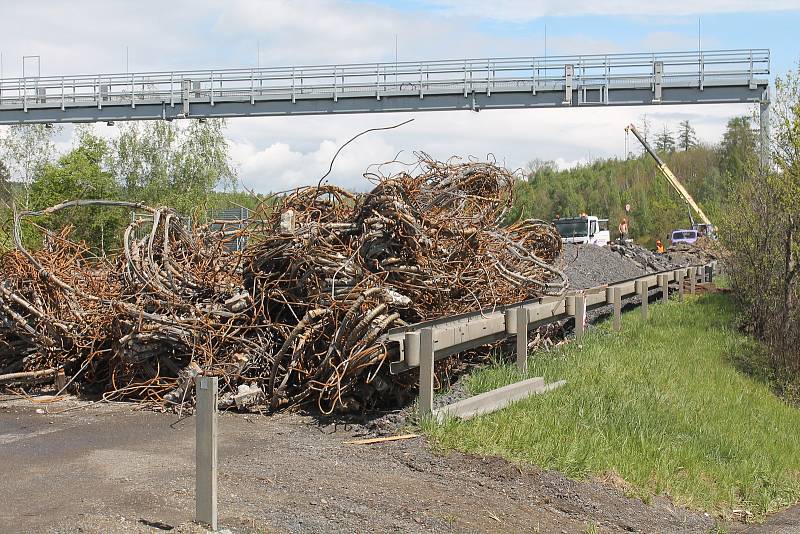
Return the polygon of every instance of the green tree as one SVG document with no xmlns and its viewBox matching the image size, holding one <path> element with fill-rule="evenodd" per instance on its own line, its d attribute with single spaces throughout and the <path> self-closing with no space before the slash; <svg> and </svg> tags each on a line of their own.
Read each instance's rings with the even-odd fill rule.
<svg viewBox="0 0 800 534">
<path fill-rule="evenodd" d="M 0 210 L 4 207 L 8 207 L 8 203 L 10 202 L 11 190 L 10 180 L 11 180 L 10 172 L 4 162 L 0 160 Z"/>
<path fill-rule="evenodd" d="M 671 131 L 664 124 L 663 130 L 656 138 L 655 143 L 655 147 L 657 151 L 664 153 L 669 153 L 675 151 L 675 141 Z"/>
<path fill-rule="evenodd" d="M 87 131 L 79 132 L 77 144 L 71 151 L 60 157 L 55 164 L 48 164 L 34 181 L 30 191 L 32 209 L 41 209 L 71 200 L 80 199 L 119 199 L 120 189 L 112 174 L 103 168 L 103 161 L 109 150 L 107 142 Z M 50 215 L 39 221 L 47 229 L 56 232 L 67 226 L 74 227 L 71 235 L 72 239 L 85 241 L 95 252 L 104 252 L 118 246 L 121 230 L 127 221 L 124 212 L 96 207 L 78 207 L 71 210 Z"/>
<path fill-rule="evenodd" d="M 746 116 L 740 116 L 729 120 L 720 145 L 720 166 L 723 173 L 729 177 L 742 177 L 751 172 L 757 159 L 757 150 L 758 142 L 751 126 L 751 119 Z"/>
<path fill-rule="evenodd" d="M 695 130 L 691 125 L 688 119 L 679 123 L 678 138 L 678 148 L 683 151 L 687 151 L 697 146 L 697 138 Z"/>
<path fill-rule="evenodd" d="M 158 121 L 125 123 L 120 125 L 120 134 L 113 144 L 113 149 L 108 159 L 110 168 L 123 187 L 127 198 L 143 201 L 152 205 L 164 204 L 174 207 L 186 215 L 207 208 L 213 191 L 218 187 L 234 184 L 236 173 L 229 156 L 227 142 L 224 136 L 225 121 L 221 120 L 210 120 L 205 122 L 190 121 L 187 126 L 180 126 L 175 122 Z"/>
<path fill-rule="evenodd" d="M 733 287 L 752 331 L 770 346 L 773 368 L 778 371 L 789 370 L 800 377 L 800 290 L 798 277 L 800 273 L 800 74 L 790 71 L 787 75 L 776 79 L 776 96 L 772 106 L 771 140 L 773 169 L 762 169 L 758 161 L 758 144 L 746 118 L 732 119 L 722 145 L 723 162 L 728 173 L 741 173 L 735 183 L 735 195 L 721 229 L 721 235 L 730 253 L 728 264 Z"/>
<path fill-rule="evenodd" d="M 45 166 L 52 161 L 56 154 L 55 146 L 52 140 L 54 134 L 60 131 L 60 127 L 54 127 L 42 124 L 26 125 L 9 125 L 6 135 L 0 139 L 0 155 L 9 169 L 11 176 L 23 185 L 24 192 L 23 203 L 27 207 L 29 199 L 30 187 L 36 177 L 40 175 Z"/>
<path fill-rule="evenodd" d="M 6 165 L 0 160 L 0 253 L 11 247 L 10 237 L 8 233 L 11 223 L 11 196 L 10 173 Z"/>
<path fill-rule="evenodd" d="M 639 122 L 637 126 L 637 129 L 645 140 L 645 141 L 649 141 L 649 137 L 651 132 L 652 124 L 645 113 L 640 118 Z"/>
<path fill-rule="evenodd" d="M 560 171 L 548 165 L 538 164 L 527 165 L 528 177 L 515 184 L 513 217 L 521 216 L 551 219 L 557 214 L 565 217 L 588 211 L 595 215 L 609 217 L 613 229 L 622 217 L 629 216 L 631 237 L 644 244 L 652 244 L 657 237 L 663 239 L 671 230 L 688 226 L 686 203 L 670 186 L 661 174 L 650 156 L 646 154 L 626 160 L 608 159 Z M 693 150 L 667 153 L 662 156 L 673 171 L 713 221 L 720 212 L 725 210 L 728 202 L 728 190 L 722 185 L 718 152 L 711 146 L 699 144 Z M 631 204 L 632 213 L 625 214 L 625 204 Z"/>
</svg>

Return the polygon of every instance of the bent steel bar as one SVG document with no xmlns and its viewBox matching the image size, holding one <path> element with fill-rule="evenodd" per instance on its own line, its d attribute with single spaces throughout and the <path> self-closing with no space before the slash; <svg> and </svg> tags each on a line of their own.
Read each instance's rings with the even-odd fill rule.
<svg viewBox="0 0 800 534">
<path fill-rule="evenodd" d="M 464 110 L 621 105 L 766 102 L 771 53 L 764 49 L 656 53 L 469 59 L 431 61 L 235 69 L 32 77 L 0 79 L 0 124 L 78 122 L 190 118 L 451 110 Z"/>
</svg>

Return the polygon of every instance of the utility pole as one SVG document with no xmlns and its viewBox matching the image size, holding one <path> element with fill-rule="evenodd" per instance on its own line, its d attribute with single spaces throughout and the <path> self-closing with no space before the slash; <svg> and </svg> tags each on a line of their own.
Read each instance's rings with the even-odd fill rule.
<svg viewBox="0 0 800 534">
<path fill-rule="evenodd" d="M 545 24 L 544 27 L 544 51 L 545 67 L 546 69 L 547 59 L 547 24 Z"/>
<path fill-rule="evenodd" d="M 702 52 L 701 43 L 701 19 L 698 15 L 698 52 Z"/>
</svg>

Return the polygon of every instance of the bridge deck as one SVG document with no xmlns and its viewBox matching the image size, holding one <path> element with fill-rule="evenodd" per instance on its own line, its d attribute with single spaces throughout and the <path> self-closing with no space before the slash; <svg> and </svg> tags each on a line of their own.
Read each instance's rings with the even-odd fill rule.
<svg viewBox="0 0 800 534">
<path fill-rule="evenodd" d="M 762 102 L 766 97 L 770 61 L 769 50 L 757 49 L 651 54 L 627 54 L 481 59 L 239 69 L 33 77 L 0 80 L 0 124 L 110 121 L 123 120 L 409 111 L 624 105 Z"/>
</svg>

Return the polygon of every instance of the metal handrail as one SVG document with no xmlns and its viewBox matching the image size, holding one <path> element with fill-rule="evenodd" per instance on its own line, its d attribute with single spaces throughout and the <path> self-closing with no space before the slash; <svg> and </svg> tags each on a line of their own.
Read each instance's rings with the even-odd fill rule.
<svg viewBox="0 0 800 534">
<path fill-rule="evenodd" d="M 494 58 L 326 65 L 173 71 L 9 78 L 0 80 L 0 107 L 7 109 L 35 107 L 63 107 L 71 104 L 120 105 L 135 106 L 140 103 L 165 102 L 172 105 L 181 101 L 183 82 L 190 82 L 190 101 L 208 101 L 278 96 L 291 98 L 328 93 L 332 98 L 357 93 L 420 93 L 439 90 L 448 90 L 464 92 L 524 88 L 543 89 L 564 87 L 566 65 L 574 66 L 573 88 L 591 85 L 619 86 L 654 83 L 655 62 L 663 63 L 663 83 L 681 85 L 744 83 L 769 74 L 770 54 L 767 49 L 748 49 L 636 54 L 614 54 L 567 56 Z"/>
</svg>

